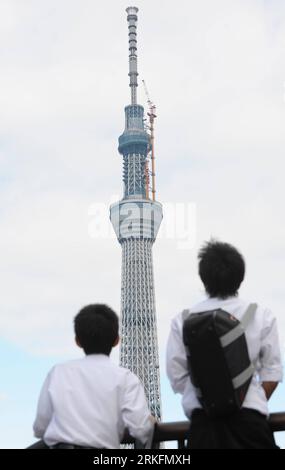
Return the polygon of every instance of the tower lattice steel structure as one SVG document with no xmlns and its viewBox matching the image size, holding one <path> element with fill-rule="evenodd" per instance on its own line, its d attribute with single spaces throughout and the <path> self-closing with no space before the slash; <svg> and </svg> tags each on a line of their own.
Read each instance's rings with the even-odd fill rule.
<svg viewBox="0 0 285 470">
<path fill-rule="evenodd" d="M 129 32 L 129 71 L 131 94 L 131 104 L 125 107 L 125 130 L 119 138 L 119 152 L 123 158 L 123 171 L 124 193 L 123 199 L 112 205 L 110 209 L 110 218 L 119 242 L 122 247 L 121 321 L 121 337 L 120 360 L 121 365 L 133 371 L 141 380 L 144 386 L 150 409 L 153 415 L 160 419 L 161 415 L 159 366 L 153 271 L 152 247 L 157 235 L 162 218 L 162 207 L 160 203 L 149 199 L 146 189 L 147 181 L 146 167 L 148 154 L 151 149 L 151 139 L 145 128 L 144 121 L 144 108 L 137 103 L 137 35 L 136 31 L 138 7 L 130 7 L 126 9 Z"/>
</svg>

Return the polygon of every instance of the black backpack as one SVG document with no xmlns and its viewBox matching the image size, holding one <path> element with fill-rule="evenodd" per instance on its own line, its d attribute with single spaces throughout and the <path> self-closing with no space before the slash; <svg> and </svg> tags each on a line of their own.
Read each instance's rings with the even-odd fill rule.
<svg viewBox="0 0 285 470">
<path fill-rule="evenodd" d="M 183 322 L 183 339 L 186 350 L 191 381 L 196 390 L 196 395 L 207 415 L 213 418 L 222 417 L 234 413 L 240 409 L 247 393 L 254 371 L 254 367 L 250 360 L 244 331 L 253 317 L 257 308 L 257 304 L 251 304 L 248 308 L 241 321 L 222 309 L 193 313 L 186 309 L 182 314 Z"/>
</svg>

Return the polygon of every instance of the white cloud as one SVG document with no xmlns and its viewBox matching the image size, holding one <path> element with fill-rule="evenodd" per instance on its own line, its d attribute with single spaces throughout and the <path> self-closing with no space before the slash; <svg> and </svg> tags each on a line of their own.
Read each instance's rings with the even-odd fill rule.
<svg viewBox="0 0 285 470">
<path fill-rule="evenodd" d="M 117 153 L 117 139 L 124 126 L 123 108 L 129 99 L 127 60 L 127 28 L 123 1 L 97 2 L 85 0 L 39 2 L 34 0 L 26 2 L 12 1 L 0 3 L 0 33 L 2 48 L 0 87 L 0 191 L 2 204 L 0 210 L 1 255 L 0 276 L 2 289 L 0 326 L 2 336 L 31 351 L 44 354 L 71 352 L 73 347 L 71 321 L 78 308 L 90 301 L 106 301 L 118 310 L 120 301 L 120 247 L 115 240 L 93 240 L 88 237 L 88 208 L 92 202 L 108 202 L 112 194 L 121 192 L 121 158 Z M 157 240 L 154 251 L 156 292 L 160 343 L 163 352 L 171 316 L 201 296 L 201 285 L 196 274 L 196 250 L 201 242 L 213 235 L 236 244 L 244 253 L 248 261 L 248 275 L 244 294 L 272 307 L 278 316 L 284 344 L 285 322 L 283 312 L 284 246 L 283 199 L 285 102 L 283 98 L 285 27 L 284 5 L 280 2 L 205 0 L 198 2 L 181 0 L 175 9 L 172 1 L 137 1 L 140 8 L 139 27 L 139 62 L 140 78 L 146 78 L 153 100 L 158 104 L 157 137 L 157 175 L 158 197 L 163 201 L 197 202 L 197 243 L 195 249 L 187 253 L 178 250 L 175 241 Z M 141 103 L 146 101 L 141 87 L 139 94 Z"/>
<path fill-rule="evenodd" d="M 7 400 L 8 397 L 7 394 L 6 394 L 2 392 L 0 392 L 0 402 Z"/>
</svg>

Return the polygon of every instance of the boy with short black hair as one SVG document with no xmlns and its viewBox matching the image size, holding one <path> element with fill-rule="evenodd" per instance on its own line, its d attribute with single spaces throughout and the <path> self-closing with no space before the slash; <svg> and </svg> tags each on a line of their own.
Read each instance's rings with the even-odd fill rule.
<svg viewBox="0 0 285 470">
<path fill-rule="evenodd" d="M 182 312 L 173 319 L 167 347 L 167 372 L 174 392 L 182 394 L 182 404 L 186 415 L 190 420 L 190 448 L 202 449 L 221 448 L 241 449 L 276 448 L 273 435 L 266 419 L 268 412 L 268 400 L 278 384 L 282 379 L 282 363 L 280 353 L 276 320 L 270 310 L 258 306 L 253 318 L 246 328 L 245 333 L 249 356 L 251 363 L 255 365 L 255 370 L 241 409 L 232 415 L 216 419 L 210 417 L 202 408 L 197 392 L 190 379 L 186 352 L 182 337 L 183 323 L 183 317 Z M 238 291 L 245 274 L 245 263 L 243 258 L 236 248 L 229 244 L 212 240 L 203 246 L 199 253 L 199 274 L 209 298 L 191 307 L 190 313 L 206 313 L 222 309 L 240 321 L 248 308 L 250 303 L 238 298 Z M 205 376 L 205 385 L 207 380 Z"/>
<path fill-rule="evenodd" d="M 112 363 L 109 357 L 112 348 L 119 343 L 118 328 L 118 318 L 114 311 L 104 304 L 88 305 L 79 312 L 74 321 L 76 343 L 87 354 L 84 358 L 57 365 L 50 371 L 43 385 L 39 399 L 36 419 L 34 425 L 35 436 L 43 439 L 48 446 L 54 448 L 118 448 L 126 428 L 131 435 L 143 443 L 147 441 L 153 429 L 153 421 L 146 402 L 143 388 L 138 378 L 128 370 Z"/>
</svg>

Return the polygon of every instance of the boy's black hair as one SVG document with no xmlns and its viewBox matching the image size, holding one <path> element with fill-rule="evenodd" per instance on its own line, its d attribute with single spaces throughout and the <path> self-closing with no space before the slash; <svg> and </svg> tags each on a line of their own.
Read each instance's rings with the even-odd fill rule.
<svg viewBox="0 0 285 470">
<path fill-rule="evenodd" d="M 207 292 L 210 297 L 216 297 L 224 299 L 231 296 L 237 295 L 240 285 L 244 279 L 245 271 L 245 262 L 242 256 L 235 247 L 227 243 L 220 242 L 215 240 L 210 240 L 209 242 L 205 243 L 200 250 L 198 255 L 199 263 L 199 274 Z"/>
<path fill-rule="evenodd" d="M 74 320 L 74 326 L 76 338 L 77 338 L 86 355 L 95 354 L 102 354 L 109 355 L 116 339 L 118 336 L 118 317 L 112 309 L 106 305 L 102 304 L 96 304 L 92 305 L 88 305 L 79 311 Z"/>
</svg>

